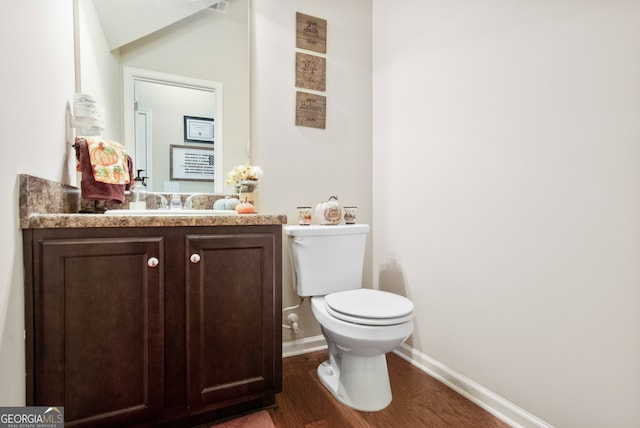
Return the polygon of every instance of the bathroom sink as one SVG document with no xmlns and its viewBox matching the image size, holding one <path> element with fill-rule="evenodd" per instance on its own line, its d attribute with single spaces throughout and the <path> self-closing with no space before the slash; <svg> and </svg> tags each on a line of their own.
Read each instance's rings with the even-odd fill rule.
<svg viewBox="0 0 640 428">
<path fill-rule="evenodd" d="M 131 210 L 127 209 L 118 209 L 114 210 L 108 210 L 103 214 L 110 216 L 210 216 L 233 215 L 239 215 L 235 210 L 202 209 L 189 209 L 175 210 L 167 209 L 145 210 L 139 210 L 135 209 Z"/>
</svg>

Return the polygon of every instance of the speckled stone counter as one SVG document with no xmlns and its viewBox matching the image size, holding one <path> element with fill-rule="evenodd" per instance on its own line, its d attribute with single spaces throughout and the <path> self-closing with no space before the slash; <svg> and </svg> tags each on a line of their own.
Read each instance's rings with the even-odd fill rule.
<svg viewBox="0 0 640 428">
<path fill-rule="evenodd" d="M 150 215 L 138 216 L 107 216 L 103 214 L 78 214 L 83 203 L 79 188 L 27 175 L 20 175 L 20 193 L 19 197 L 20 213 L 20 229 L 53 228 L 129 227 L 208 226 L 261 225 L 279 225 L 288 223 L 286 215 L 278 214 L 261 214 L 194 216 L 153 216 L 153 210 L 148 211 Z M 225 195 L 202 195 L 206 198 L 221 198 Z"/>
<path fill-rule="evenodd" d="M 185 226 L 222 226 L 245 225 L 271 225 L 286 224 L 288 218 L 284 215 L 254 214 L 239 215 L 185 216 L 107 216 L 103 214 L 33 214 L 28 217 L 26 228 L 32 229 L 39 228 L 80 228 L 103 227 L 150 227 Z"/>
</svg>

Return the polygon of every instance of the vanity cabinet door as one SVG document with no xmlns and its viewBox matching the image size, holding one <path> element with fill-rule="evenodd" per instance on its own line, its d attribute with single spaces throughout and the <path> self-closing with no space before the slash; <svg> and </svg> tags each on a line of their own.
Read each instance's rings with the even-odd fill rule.
<svg viewBox="0 0 640 428">
<path fill-rule="evenodd" d="M 264 397 L 264 391 L 275 392 L 279 386 L 281 345 L 279 332 L 280 308 L 280 257 L 275 250 L 280 248 L 280 234 L 270 233 L 236 233 L 232 234 L 186 234 L 187 280 L 186 286 L 187 300 L 187 387 L 188 401 L 191 408 L 215 403 L 221 404 L 250 399 L 253 393 L 257 397 Z"/>
<path fill-rule="evenodd" d="M 62 405 L 65 409 L 65 426 L 123 426 L 161 413 L 163 408 L 163 237 L 94 237 L 56 238 L 55 233 L 33 232 L 33 289 L 34 405 Z"/>
</svg>

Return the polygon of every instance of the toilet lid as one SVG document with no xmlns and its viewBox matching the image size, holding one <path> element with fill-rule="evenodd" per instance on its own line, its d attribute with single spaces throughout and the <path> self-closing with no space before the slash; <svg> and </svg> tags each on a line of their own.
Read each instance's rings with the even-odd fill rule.
<svg viewBox="0 0 640 428">
<path fill-rule="evenodd" d="M 325 296 L 325 304 L 328 312 L 333 316 L 344 321 L 366 325 L 390 325 L 403 323 L 413 318 L 413 303 L 408 299 L 397 294 L 377 290 L 367 289 L 357 289 L 334 293 Z"/>
</svg>

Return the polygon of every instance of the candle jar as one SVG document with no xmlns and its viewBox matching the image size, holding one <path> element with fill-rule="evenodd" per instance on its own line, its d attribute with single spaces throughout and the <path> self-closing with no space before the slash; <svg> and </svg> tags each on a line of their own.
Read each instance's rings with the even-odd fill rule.
<svg viewBox="0 0 640 428">
<path fill-rule="evenodd" d="M 344 207 L 344 219 L 346 224 L 355 224 L 356 221 L 357 207 L 353 206 L 347 206 L 349 207 Z"/>
<path fill-rule="evenodd" d="M 299 206 L 301 207 L 297 207 L 298 211 L 299 224 L 302 225 L 310 225 L 312 220 L 311 207 L 309 206 Z"/>
</svg>

